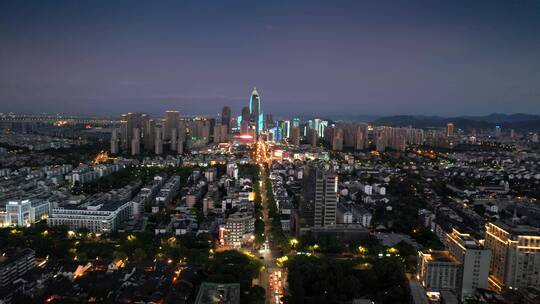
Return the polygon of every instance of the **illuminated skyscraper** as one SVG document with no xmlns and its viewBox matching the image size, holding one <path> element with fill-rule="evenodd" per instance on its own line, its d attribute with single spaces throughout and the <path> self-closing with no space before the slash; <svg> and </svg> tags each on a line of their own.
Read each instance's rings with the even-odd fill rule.
<svg viewBox="0 0 540 304">
<path fill-rule="evenodd" d="M 300 125 L 300 119 L 298 118 L 293 118 L 292 123 L 292 128 L 297 127 L 301 126 Z"/>
<path fill-rule="evenodd" d="M 454 124 L 451 122 L 450 121 L 447 125 L 447 137 L 453 137 L 454 133 Z"/>
<path fill-rule="evenodd" d="M 250 99 L 250 111 L 251 121 L 256 131 L 257 136 L 262 130 L 264 130 L 264 119 L 262 110 L 261 106 L 261 102 L 259 94 L 256 88 L 254 88 L 251 94 Z"/>
</svg>

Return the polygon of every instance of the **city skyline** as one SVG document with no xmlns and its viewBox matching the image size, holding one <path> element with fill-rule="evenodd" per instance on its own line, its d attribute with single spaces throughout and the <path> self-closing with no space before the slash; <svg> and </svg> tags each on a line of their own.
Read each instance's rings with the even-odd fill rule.
<svg viewBox="0 0 540 304">
<path fill-rule="evenodd" d="M 280 1 L 105 0 L 83 1 L 0 1 L 0 304 L 31 303 L 150 303 L 221 304 L 385 303 L 525 304 L 540 303 L 540 15 L 540 0 L 502 0 Z"/>
<path fill-rule="evenodd" d="M 539 34 L 540 12 L 537 1 L 422 2 L 392 3 L 386 4 L 343 2 L 338 5 L 317 2 L 273 3 L 187 3 L 165 2 L 158 5 L 140 2 L 95 2 L 75 5 L 61 0 L 51 4 L 31 2 L 2 2 L 0 17 L 4 25 L 0 34 L 3 50 L 0 56 L 0 102 L 4 112 L 56 112 L 87 115 L 119 114 L 126 111 L 157 113 L 172 109 L 188 114 L 219 113 L 222 106 L 227 105 L 235 112 L 241 110 L 251 87 L 260 87 L 265 100 L 265 111 L 280 115 L 293 112 L 299 115 L 340 115 L 345 114 L 374 115 L 418 114 L 447 116 L 518 112 L 540 114 L 538 83 L 540 79 L 537 55 L 540 51 Z"/>
</svg>

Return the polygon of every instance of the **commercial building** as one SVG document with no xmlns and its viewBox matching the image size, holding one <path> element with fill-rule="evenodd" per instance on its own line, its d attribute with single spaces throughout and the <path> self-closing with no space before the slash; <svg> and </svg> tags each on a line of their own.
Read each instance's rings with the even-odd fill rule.
<svg viewBox="0 0 540 304">
<path fill-rule="evenodd" d="M 532 287 L 536 287 L 540 286 L 540 232 L 538 228 L 524 225 L 517 225 L 500 222 L 486 224 L 486 229 L 485 246 L 492 250 L 492 256 L 490 270 L 490 278 L 489 282 L 493 288 L 500 290 Z"/>
<path fill-rule="evenodd" d="M 91 232 L 96 233 L 102 233 L 115 231 L 125 223 L 132 215 L 132 202 L 96 202 L 89 204 L 85 204 L 77 206 L 66 206 L 53 208 L 47 220 L 48 225 L 53 226 L 66 226 L 73 230 L 83 229 L 87 229 Z"/>
<path fill-rule="evenodd" d="M 37 201 L 23 200 L 21 201 L 11 201 L 6 204 L 6 210 L 4 216 L 0 217 L 0 226 L 26 226 L 34 223 L 43 219 L 46 219 L 49 214 L 50 204 L 48 201 Z"/>
</svg>

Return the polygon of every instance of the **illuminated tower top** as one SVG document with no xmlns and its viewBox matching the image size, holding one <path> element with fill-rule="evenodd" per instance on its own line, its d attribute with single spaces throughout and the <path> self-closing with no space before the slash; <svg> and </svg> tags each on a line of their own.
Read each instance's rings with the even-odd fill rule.
<svg viewBox="0 0 540 304">
<path fill-rule="evenodd" d="M 257 115 L 260 111 L 260 96 L 255 86 L 251 94 L 250 101 L 250 112 L 253 116 L 256 112 Z"/>
</svg>

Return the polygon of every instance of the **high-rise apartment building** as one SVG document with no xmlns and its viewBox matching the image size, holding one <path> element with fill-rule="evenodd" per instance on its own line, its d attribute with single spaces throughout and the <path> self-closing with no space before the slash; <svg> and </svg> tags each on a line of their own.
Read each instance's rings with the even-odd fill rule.
<svg viewBox="0 0 540 304">
<path fill-rule="evenodd" d="M 316 129 L 310 128 L 308 131 L 307 139 L 309 144 L 313 147 L 316 147 L 317 145 L 317 133 Z"/>
<path fill-rule="evenodd" d="M 139 155 L 140 153 L 140 149 L 141 133 L 139 128 L 134 128 L 133 130 L 133 134 L 131 142 L 131 155 L 134 156 Z"/>
<path fill-rule="evenodd" d="M 490 278 L 489 282 L 493 288 L 502 290 L 540 286 L 540 232 L 538 228 L 524 225 L 511 224 L 500 222 L 486 224 L 486 229 L 485 246 L 491 250 L 492 254 L 490 269 Z"/>
<path fill-rule="evenodd" d="M 161 126 L 157 126 L 155 127 L 154 144 L 154 153 L 157 155 L 161 155 L 163 152 L 163 131 Z"/>
<path fill-rule="evenodd" d="M 303 183 L 303 200 L 300 205 L 300 230 L 314 228 L 334 226 L 336 223 L 336 213 L 338 197 L 337 191 L 338 185 L 338 177 L 332 172 L 317 166 L 309 166 L 304 174 Z"/>
<path fill-rule="evenodd" d="M 155 134 L 156 121 L 153 119 L 148 118 L 144 120 L 143 136 L 144 148 L 151 151 L 154 150 Z"/>
<path fill-rule="evenodd" d="M 171 129 L 170 149 L 172 151 L 177 151 L 178 145 L 178 141 L 177 128 L 172 128 L 174 129 Z"/>
<path fill-rule="evenodd" d="M 178 125 L 180 120 L 180 116 L 178 111 L 172 111 L 170 110 L 165 112 L 164 131 L 163 129 L 164 134 L 163 139 L 165 141 L 170 141 L 172 136 L 172 130 L 178 128 Z"/>
<path fill-rule="evenodd" d="M 214 143 L 218 143 L 227 142 L 228 140 L 228 129 L 227 125 L 222 124 L 218 124 L 214 127 L 214 131 L 213 138 Z"/>
<path fill-rule="evenodd" d="M 462 233 L 453 228 L 452 232 L 447 234 L 446 243 L 450 255 L 460 263 L 460 271 L 457 282 L 457 294 L 464 300 L 474 296 L 477 288 L 488 289 L 488 284 L 489 270 L 491 258 L 491 251 L 483 246 L 475 239 L 468 234 Z"/>
<path fill-rule="evenodd" d="M 229 133 L 231 129 L 231 111 L 230 107 L 226 106 L 222 109 L 221 121 L 221 125 L 222 125 L 226 126 L 227 130 L 227 133 Z"/>
<path fill-rule="evenodd" d="M 113 128 L 111 135 L 110 150 L 111 154 L 118 154 L 119 152 L 119 145 L 120 139 L 119 134 L 119 130 L 115 128 L 114 130 Z"/>
<path fill-rule="evenodd" d="M 458 285 L 458 279 L 460 271 L 460 263 L 446 251 L 429 251 L 427 252 L 418 252 L 418 267 L 417 278 L 424 288 L 429 291 L 453 291 L 457 289 Z"/>
</svg>

